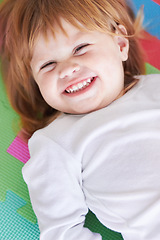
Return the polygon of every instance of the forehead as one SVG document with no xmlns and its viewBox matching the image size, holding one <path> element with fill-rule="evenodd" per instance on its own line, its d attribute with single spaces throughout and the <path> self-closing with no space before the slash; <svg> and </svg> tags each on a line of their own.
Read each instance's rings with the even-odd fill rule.
<svg viewBox="0 0 160 240">
<path fill-rule="evenodd" d="M 64 37 L 68 38 L 71 37 L 78 37 L 78 35 L 83 35 L 83 34 L 88 32 L 89 30 L 87 28 L 77 21 L 75 21 L 76 25 L 76 26 L 72 24 L 63 18 L 60 18 L 60 24 L 54 24 L 54 34 L 53 34 L 55 39 L 58 38 L 59 34 L 62 37 L 64 34 Z"/>
<path fill-rule="evenodd" d="M 90 30 L 89 30 L 84 26 L 77 21 L 76 22 L 76 26 L 72 24 L 66 20 L 62 18 L 60 18 L 60 22 L 58 23 L 54 23 L 52 27 L 44 30 L 44 29 L 41 30 L 35 35 L 33 44 L 32 45 L 32 49 L 34 49 L 37 45 L 38 43 L 42 42 L 46 44 L 52 39 L 52 41 L 60 42 L 65 39 L 65 41 L 68 41 L 69 39 L 73 39 L 73 41 L 84 35 L 89 34 Z"/>
</svg>

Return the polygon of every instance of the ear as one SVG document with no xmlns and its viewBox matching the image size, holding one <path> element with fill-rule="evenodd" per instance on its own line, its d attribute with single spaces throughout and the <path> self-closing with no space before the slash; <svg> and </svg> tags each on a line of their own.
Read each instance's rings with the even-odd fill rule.
<svg viewBox="0 0 160 240">
<path fill-rule="evenodd" d="M 115 33 L 118 35 L 114 36 L 116 42 L 119 50 L 120 56 L 122 60 L 122 61 L 126 61 L 128 59 L 129 43 L 128 39 L 125 36 L 126 34 L 127 36 L 127 32 L 126 29 L 123 25 L 119 25 L 118 27 L 120 30 L 118 31 L 117 29 Z M 123 35 L 124 34 L 124 37 Z"/>
</svg>

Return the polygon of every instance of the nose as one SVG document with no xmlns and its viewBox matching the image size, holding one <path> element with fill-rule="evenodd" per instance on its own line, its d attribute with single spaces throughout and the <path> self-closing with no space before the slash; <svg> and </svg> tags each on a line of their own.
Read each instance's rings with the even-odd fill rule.
<svg viewBox="0 0 160 240">
<path fill-rule="evenodd" d="M 76 63 L 66 62 L 62 64 L 61 63 L 61 68 L 59 72 L 59 76 L 62 80 L 63 79 L 67 77 L 71 77 L 73 73 L 74 73 L 80 70 L 80 66 Z"/>
</svg>

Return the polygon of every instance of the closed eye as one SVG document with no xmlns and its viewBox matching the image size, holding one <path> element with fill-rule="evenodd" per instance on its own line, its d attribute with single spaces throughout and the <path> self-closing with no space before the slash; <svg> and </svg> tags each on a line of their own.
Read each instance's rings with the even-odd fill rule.
<svg viewBox="0 0 160 240">
<path fill-rule="evenodd" d="M 49 61 L 51 62 L 48 62 L 41 66 L 40 69 L 41 70 L 48 67 L 54 68 L 56 64 L 57 63 L 53 61 Z"/>
<path fill-rule="evenodd" d="M 86 44 L 82 44 L 76 47 L 74 51 L 75 56 L 76 55 L 80 54 L 80 55 L 84 53 L 85 53 L 86 49 L 85 48 L 90 45 L 87 43 Z"/>
</svg>

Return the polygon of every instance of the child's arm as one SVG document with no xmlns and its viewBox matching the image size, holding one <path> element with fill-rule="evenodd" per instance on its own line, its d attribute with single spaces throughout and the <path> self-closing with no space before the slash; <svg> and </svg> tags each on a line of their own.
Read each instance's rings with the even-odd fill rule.
<svg viewBox="0 0 160 240">
<path fill-rule="evenodd" d="M 32 205 L 37 217 L 41 234 L 40 239 L 47 240 L 83 240 L 101 240 L 101 235 L 92 233 L 88 229 L 83 227 L 85 216 L 88 212 L 88 208 L 86 205 L 84 195 L 81 188 L 82 183 L 81 176 L 81 167 L 79 162 L 58 145 L 54 144 L 51 140 L 44 136 L 37 136 L 35 135 L 30 142 L 29 146 L 30 146 L 31 159 L 25 166 L 23 169 L 23 175 L 25 180 L 28 185 Z"/>
</svg>

